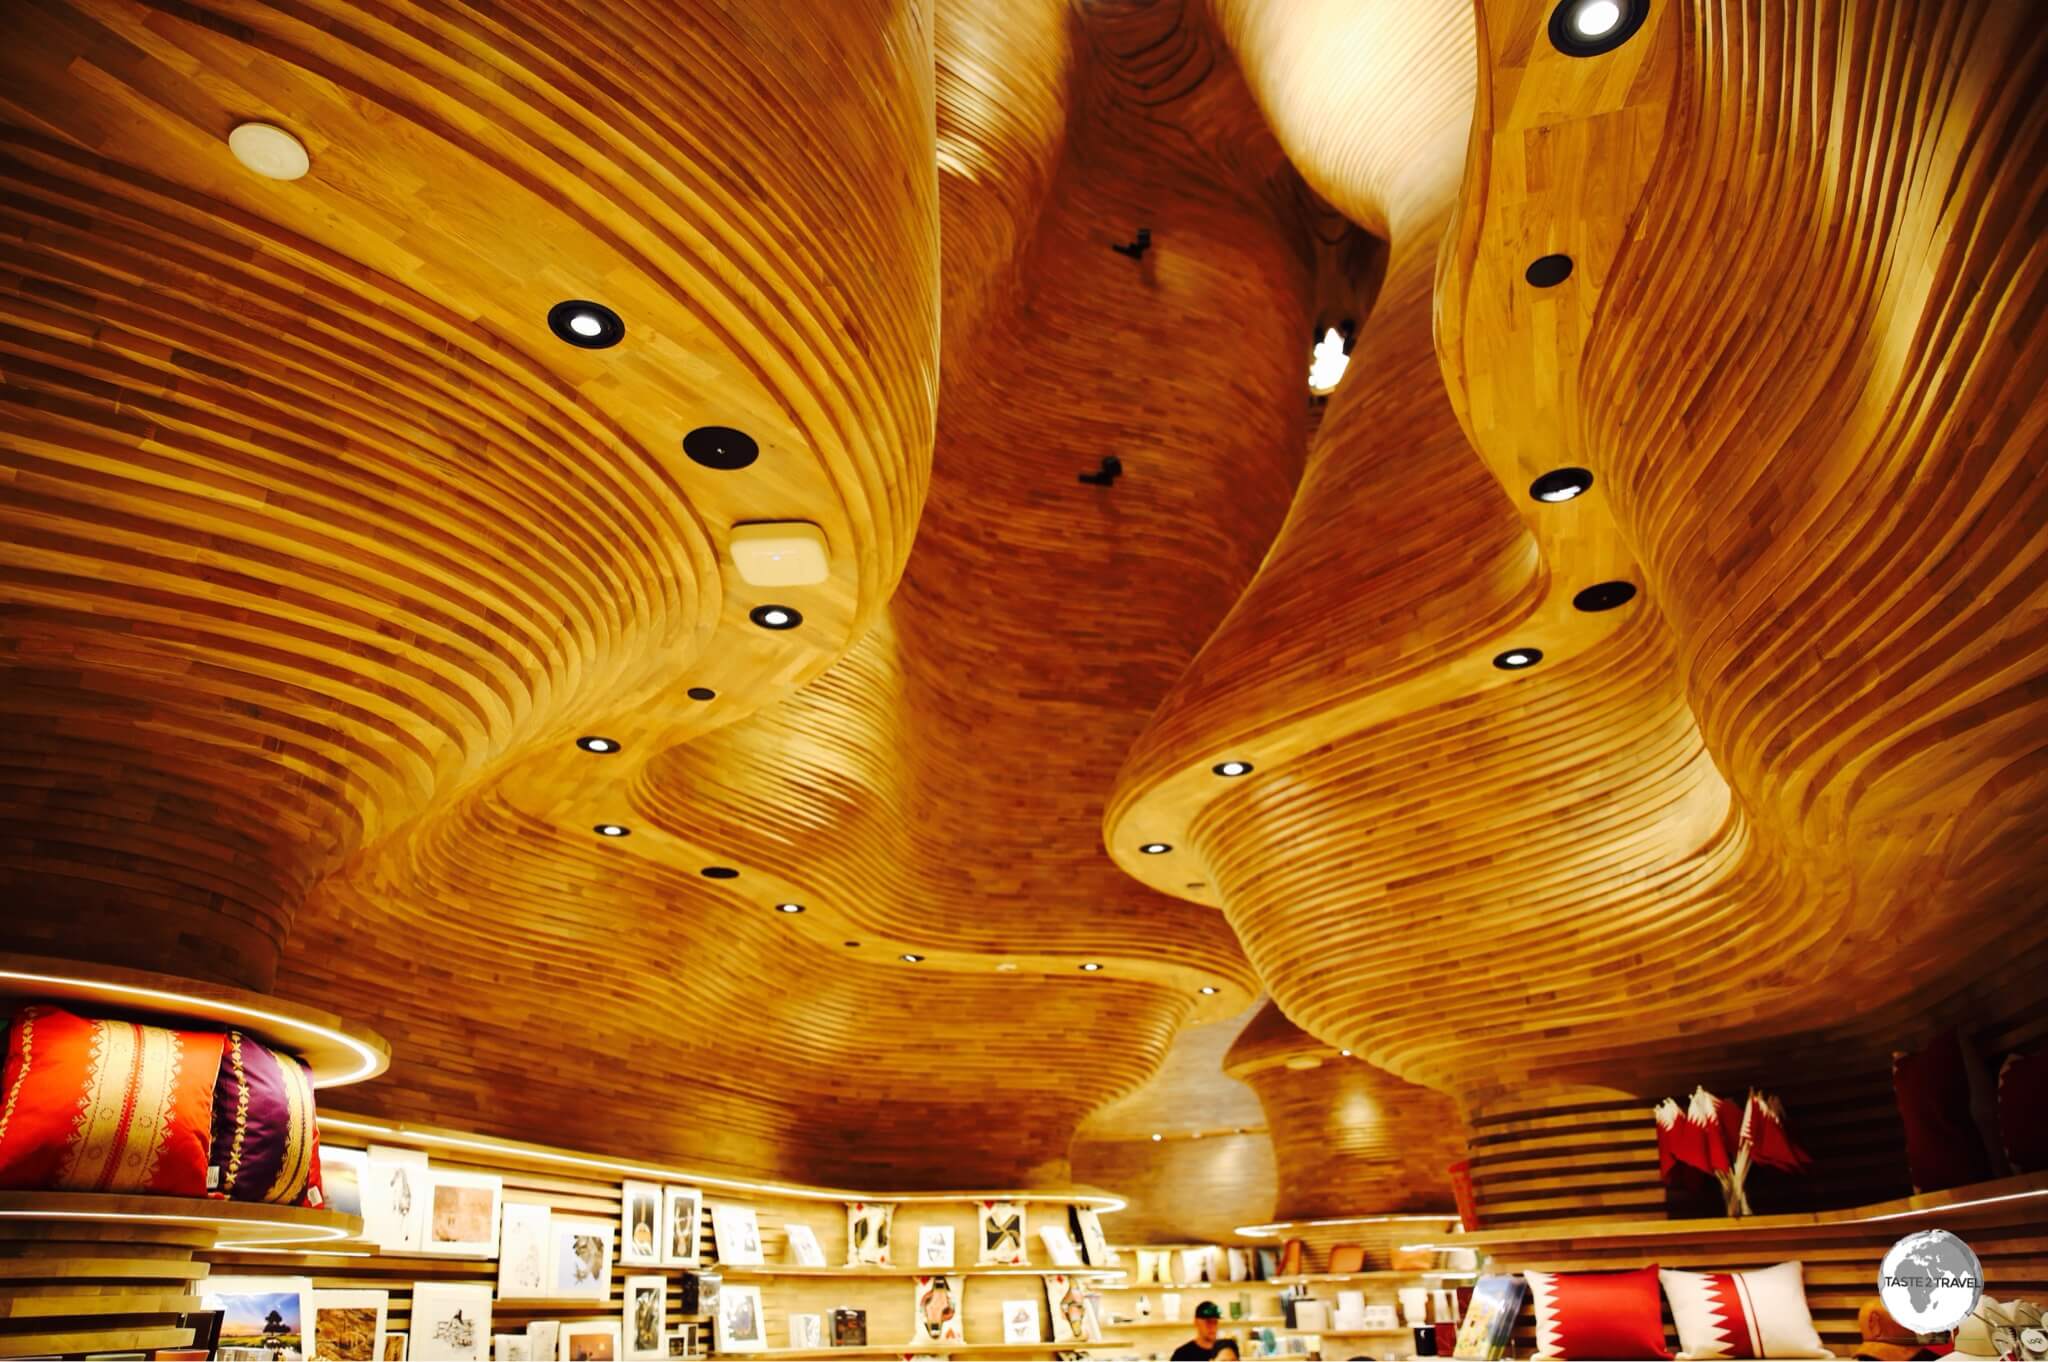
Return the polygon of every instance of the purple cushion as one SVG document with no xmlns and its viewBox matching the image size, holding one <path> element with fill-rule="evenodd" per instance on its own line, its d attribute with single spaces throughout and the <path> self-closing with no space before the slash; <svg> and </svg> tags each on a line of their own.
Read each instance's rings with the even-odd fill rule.
<svg viewBox="0 0 2048 1362">
<path fill-rule="evenodd" d="M 228 1199 L 298 1205 L 318 1188 L 317 1137 L 313 1091 L 309 1070 L 297 1057 L 278 1054 L 246 1034 L 230 1031 L 224 1045 L 214 1101 L 213 1192 Z"/>
</svg>

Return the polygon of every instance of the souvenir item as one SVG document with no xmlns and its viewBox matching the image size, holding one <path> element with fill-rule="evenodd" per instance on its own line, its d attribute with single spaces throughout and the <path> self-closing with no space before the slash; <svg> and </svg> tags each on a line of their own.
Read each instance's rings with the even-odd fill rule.
<svg viewBox="0 0 2048 1362">
<path fill-rule="evenodd" d="M 1025 1213 L 1021 1203 L 1002 1201 L 984 1201 L 979 1203 L 980 1245 L 979 1265 L 1007 1266 L 1024 1265 L 1027 1261 L 1024 1238 L 1025 1230 Z"/>
<path fill-rule="evenodd" d="M 826 1266 L 823 1250 L 811 1228 L 807 1224 L 787 1223 L 784 1228 L 789 1261 L 795 1265 L 811 1267 L 822 1267 Z"/>
<path fill-rule="evenodd" d="M 621 1225 L 618 1261 L 625 1265 L 658 1265 L 663 1262 L 666 1248 L 662 1233 L 662 1191 L 658 1184 L 627 1180 L 621 1188 Z"/>
<path fill-rule="evenodd" d="M 668 1266 L 696 1267 L 700 1260 L 699 1242 L 701 1209 L 701 1191 L 693 1187 L 669 1185 L 663 1187 L 663 1213 L 660 1231 L 664 1246 L 663 1263 Z"/>
<path fill-rule="evenodd" d="M 755 1210 L 753 1206 L 723 1203 L 712 1207 L 714 1238 L 720 1263 L 736 1266 L 761 1265 L 764 1261 Z"/>
<path fill-rule="evenodd" d="M 666 1278 L 659 1275 L 634 1275 L 625 1278 L 622 1312 L 622 1333 L 624 1356 L 629 1359 L 660 1359 L 666 1356 Z"/>
<path fill-rule="evenodd" d="M 953 1267 L 954 1251 L 954 1232 L 952 1226 L 925 1226 L 920 1229 L 918 1267 Z"/>
<path fill-rule="evenodd" d="M 487 1362 L 492 1334 L 492 1294 L 490 1286 L 441 1282 L 418 1281 L 413 1284 L 410 1303 L 411 1353 L 420 1362 Z"/>
<path fill-rule="evenodd" d="M 380 1290 L 316 1290 L 312 1292 L 313 1320 L 312 1336 L 318 1341 L 315 1351 L 318 1358 L 342 1362 L 378 1362 L 382 1355 L 388 1304 L 388 1292 Z"/>
<path fill-rule="evenodd" d="M 548 1294 L 559 1299 L 586 1299 L 601 1303 L 610 1301 L 612 1225 L 606 1221 L 559 1215 L 550 1218 L 549 1234 L 551 1238 L 550 1259 L 551 1283 Z"/>
<path fill-rule="evenodd" d="M 832 1347 L 866 1347 L 867 1341 L 866 1312 L 862 1308 L 840 1307 L 831 1311 Z"/>
<path fill-rule="evenodd" d="M 1039 1317 L 1039 1303 L 1034 1299 L 1006 1300 L 1003 1304 L 1004 1334 L 1003 1342 L 1007 1344 L 1035 1344 L 1043 1341 Z"/>
<path fill-rule="evenodd" d="M 495 1175 L 473 1173 L 432 1166 L 427 1173 L 425 1222 L 418 1252 L 445 1256 L 483 1258 L 496 1257 L 498 1250 L 501 1179 Z"/>
<path fill-rule="evenodd" d="M 220 1312 L 218 1348 L 223 1353 L 232 1348 L 261 1350 L 263 1356 L 289 1362 L 312 1358 L 317 1339 L 314 1333 L 315 1309 L 310 1278 L 298 1277 L 208 1277 L 194 1289 L 206 1310 Z"/>
<path fill-rule="evenodd" d="M 551 1284 L 549 1255 L 551 1213 L 547 1206 L 522 1203 L 505 1203 L 501 1209 L 498 1287 L 497 1294 L 500 1299 L 547 1297 Z M 546 1356 L 552 1358 L 552 1348 Z"/>
<path fill-rule="evenodd" d="M 715 1321 L 715 1343 L 719 1352 L 764 1352 L 766 1345 L 762 1317 L 759 1287 L 729 1285 L 721 1289 Z"/>
<path fill-rule="evenodd" d="M 890 1262 L 890 1224 L 894 1208 L 892 1203 L 864 1202 L 848 1202 L 847 1206 L 848 1216 L 848 1266 L 887 1266 Z"/>
<path fill-rule="evenodd" d="M 564 1322 L 561 1326 L 558 1347 L 558 1362 L 611 1362 L 621 1356 L 622 1348 L 620 1325 L 614 1321 L 585 1321 Z"/>
<path fill-rule="evenodd" d="M 914 1299 L 912 1345 L 964 1342 L 961 1291 L 963 1282 L 946 1275 L 914 1277 Z"/>
</svg>

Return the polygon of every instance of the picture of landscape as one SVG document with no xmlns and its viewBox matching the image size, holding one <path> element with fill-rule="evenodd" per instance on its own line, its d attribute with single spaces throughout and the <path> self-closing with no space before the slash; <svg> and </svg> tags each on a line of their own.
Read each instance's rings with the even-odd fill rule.
<svg viewBox="0 0 2048 1362">
<path fill-rule="evenodd" d="M 221 1347 L 259 1348 L 281 1358 L 304 1357 L 301 1295 L 295 1291 L 226 1293 L 212 1299 L 223 1313 L 219 1343 Z"/>
<path fill-rule="evenodd" d="M 376 1362 L 378 1311 L 374 1306 L 354 1306 L 338 1308 L 315 1308 L 319 1358 L 345 1362 Z"/>
</svg>

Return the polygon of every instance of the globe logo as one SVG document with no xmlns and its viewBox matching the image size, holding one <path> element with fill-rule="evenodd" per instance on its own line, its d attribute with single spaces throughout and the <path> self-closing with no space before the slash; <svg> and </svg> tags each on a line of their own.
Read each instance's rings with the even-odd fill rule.
<svg viewBox="0 0 2048 1362">
<path fill-rule="evenodd" d="M 1954 1329 L 1976 1309 L 1983 1291 L 1980 1261 L 1966 1243 L 1952 1233 L 1936 1229 L 1911 1234 L 1898 1241 L 1883 1258 L 1878 1284 L 1881 1300 L 1895 1321 L 1920 1334 L 1935 1334 Z"/>
</svg>

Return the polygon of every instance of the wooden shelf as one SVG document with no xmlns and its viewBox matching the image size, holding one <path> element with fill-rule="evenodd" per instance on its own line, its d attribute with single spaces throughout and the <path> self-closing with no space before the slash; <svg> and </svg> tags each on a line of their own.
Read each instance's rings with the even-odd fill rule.
<svg viewBox="0 0 2048 1362">
<path fill-rule="evenodd" d="M 1001 1356 L 1051 1355 L 1055 1351 L 1094 1350 L 1134 1346 L 1130 1340 L 1117 1339 L 1094 1342 L 1042 1342 L 1025 1344 L 925 1343 L 906 1343 L 893 1346 L 868 1345 L 864 1346 L 811 1349 L 772 1349 L 758 1352 L 724 1355 L 786 1359 L 828 1359 L 838 1357 L 888 1357 L 908 1355 L 944 1355 L 975 1354 Z"/>
<path fill-rule="evenodd" d="M 737 1265 L 706 1263 L 699 1271 L 718 1273 L 726 1278 L 771 1277 L 834 1278 L 848 1279 L 871 1278 L 907 1278 L 921 1276 L 997 1276 L 1040 1277 L 1057 1274 L 1075 1277 L 1095 1277 L 1119 1275 L 1120 1269 L 1073 1268 L 1044 1266 L 988 1267 L 909 1267 L 896 1265 L 864 1267 L 827 1266 L 821 1267 L 778 1264 L 756 1265 Z"/>
<path fill-rule="evenodd" d="M 1169 1328 L 1176 1329 L 1192 1329 L 1193 1320 L 1189 1319 L 1168 1321 L 1155 1319 L 1114 1322 L 1112 1327 L 1120 1329 Z M 1263 1326 L 1284 1324 L 1284 1316 L 1274 1315 L 1239 1318 L 1234 1320 L 1226 1318 L 1220 1321 L 1226 1330 L 1234 1326 Z"/>
<path fill-rule="evenodd" d="M 1313 1273 L 1274 1278 L 1271 1285 L 1282 1286 L 1316 1283 L 1336 1283 L 1356 1281 L 1410 1281 L 1425 1278 L 1475 1278 L 1477 1272 L 1460 1270 L 1400 1271 L 1381 1270 L 1345 1274 Z"/>
<path fill-rule="evenodd" d="M 0 1191 L 0 1219 L 47 1223 L 75 1221 L 155 1227 L 188 1226 L 213 1232 L 214 1247 L 230 1249 L 253 1245 L 269 1246 L 339 1241 L 361 1233 L 359 1218 L 303 1208 L 223 1200 L 99 1193 Z"/>
</svg>

